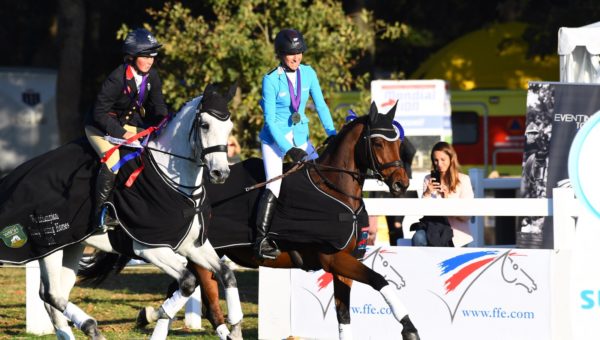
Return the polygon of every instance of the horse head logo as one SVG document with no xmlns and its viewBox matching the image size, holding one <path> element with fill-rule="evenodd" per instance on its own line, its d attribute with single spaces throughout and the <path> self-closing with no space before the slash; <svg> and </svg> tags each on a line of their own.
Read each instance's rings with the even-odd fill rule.
<svg viewBox="0 0 600 340">
<path fill-rule="evenodd" d="M 532 293 L 533 291 L 537 290 L 537 284 L 526 271 L 522 269 L 516 261 L 511 257 L 509 251 L 502 256 L 501 275 L 505 282 L 518 286 L 522 286 L 526 289 L 528 293 Z"/>
<path fill-rule="evenodd" d="M 387 282 L 399 290 L 406 286 L 406 281 L 397 269 L 393 265 L 390 261 L 388 261 L 384 255 L 387 253 L 393 253 L 393 251 L 385 250 L 380 247 L 376 249 L 364 258 L 362 261 L 364 263 L 372 269 L 380 274 L 385 278 Z"/>
</svg>

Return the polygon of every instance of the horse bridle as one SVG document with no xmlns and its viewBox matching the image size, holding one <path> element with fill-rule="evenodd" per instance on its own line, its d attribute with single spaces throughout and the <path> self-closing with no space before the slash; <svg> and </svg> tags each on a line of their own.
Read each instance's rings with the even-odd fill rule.
<svg viewBox="0 0 600 340">
<path fill-rule="evenodd" d="M 204 122 L 201 115 L 203 103 L 201 101 L 195 112 L 196 116 L 189 133 L 188 139 L 193 141 L 194 147 L 194 157 L 191 159 L 196 162 L 200 166 L 204 165 L 205 158 L 208 154 L 216 152 L 227 152 L 227 145 L 225 144 L 211 146 L 205 148 L 200 137 L 200 133 L 199 132 Z M 230 112 L 224 112 L 214 109 L 207 109 L 203 111 L 222 121 L 224 121 L 230 118 Z"/>
<path fill-rule="evenodd" d="M 376 129 L 371 129 L 369 121 L 364 125 L 366 125 L 365 132 L 363 135 L 363 139 L 365 139 L 366 150 L 368 155 L 369 161 L 370 162 L 369 167 L 375 174 L 366 176 L 373 176 L 364 178 L 374 178 L 384 182 L 384 178 L 381 172 L 386 169 L 392 167 L 401 168 L 405 167 L 401 159 L 396 160 L 388 163 L 380 164 L 379 163 L 373 153 L 372 148 L 371 138 L 373 138 L 372 131 L 377 131 L 382 130 L 389 131 L 390 129 L 378 128 Z"/>
<path fill-rule="evenodd" d="M 379 163 L 374 156 L 372 149 L 372 144 L 370 139 L 373 138 L 372 131 L 384 130 L 383 128 L 371 129 L 369 121 L 365 123 L 366 128 L 363 131 L 362 138 L 365 142 L 366 151 L 368 155 L 369 163 L 368 168 L 374 171 L 374 174 L 363 173 L 346 169 L 318 164 L 313 160 L 311 163 L 306 162 L 304 163 L 314 168 L 325 184 L 334 190 L 348 197 L 358 200 L 362 200 L 362 197 L 355 196 L 347 193 L 340 189 L 333 183 L 327 179 L 319 169 L 320 168 L 325 168 L 349 174 L 357 180 L 371 178 L 376 179 L 381 181 L 385 181 L 381 171 L 390 167 L 404 167 L 403 163 L 401 159 L 383 164 L 379 164 Z"/>
<path fill-rule="evenodd" d="M 194 121 L 188 135 L 188 141 L 193 139 L 194 147 L 194 153 L 192 157 L 188 157 L 179 155 L 165 151 L 149 147 L 145 147 L 151 150 L 165 154 L 197 164 L 198 168 L 205 165 L 204 158 L 208 154 L 216 152 L 227 152 L 227 145 L 217 145 L 205 148 L 203 146 L 199 131 L 203 124 L 201 112 L 202 112 L 202 100 L 196 109 Z M 228 120 L 231 114 L 212 109 L 208 109 L 204 111 L 222 121 Z M 175 183 L 171 178 L 166 178 L 171 182 L 186 189 L 194 189 L 200 186 L 187 186 Z M 198 148 L 199 145 L 200 153 L 197 152 Z"/>
</svg>

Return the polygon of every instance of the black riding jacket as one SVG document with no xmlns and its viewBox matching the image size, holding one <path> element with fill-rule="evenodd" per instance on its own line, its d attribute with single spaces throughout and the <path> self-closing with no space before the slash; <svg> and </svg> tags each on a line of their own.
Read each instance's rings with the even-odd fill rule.
<svg viewBox="0 0 600 340">
<path fill-rule="evenodd" d="M 157 71 L 153 68 L 150 69 L 146 84 L 146 92 L 143 99 L 142 105 L 145 112 L 143 117 L 137 104 L 139 91 L 136 85 L 134 77 L 126 74 L 127 68 L 127 64 L 122 64 L 113 71 L 104 82 L 96 100 L 93 112 L 93 124 L 102 131 L 113 137 L 122 138 L 126 131 L 122 126 L 126 124 L 138 127 L 146 127 L 158 123 L 162 117 L 166 116 L 168 112 L 162 92 L 162 84 Z"/>
</svg>

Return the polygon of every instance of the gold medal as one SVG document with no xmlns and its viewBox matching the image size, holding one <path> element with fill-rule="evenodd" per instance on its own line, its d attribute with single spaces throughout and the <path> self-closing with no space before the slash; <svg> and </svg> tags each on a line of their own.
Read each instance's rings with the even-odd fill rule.
<svg viewBox="0 0 600 340">
<path fill-rule="evenodd" d="M 142 117 L 146 116 L 145 115 L 145 110 L 143 106 L 140 106 L 139 108 L 139 112 Z"/>
</svg>

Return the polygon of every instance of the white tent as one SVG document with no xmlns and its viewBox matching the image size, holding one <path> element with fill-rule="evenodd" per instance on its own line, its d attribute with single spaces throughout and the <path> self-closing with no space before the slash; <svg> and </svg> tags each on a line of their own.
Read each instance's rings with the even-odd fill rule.
<svg viewBox="0 0 600 340">
<path fill-rule="evenodd" d="M 600 83 L 600 21 L 592 24 L 580 27 L 574 28 L 563 27 L 559 29 L 558 36 L 558 52 L 560 59 L 560 82 L 567 82 L 592 83 Z"/>
</svg>

